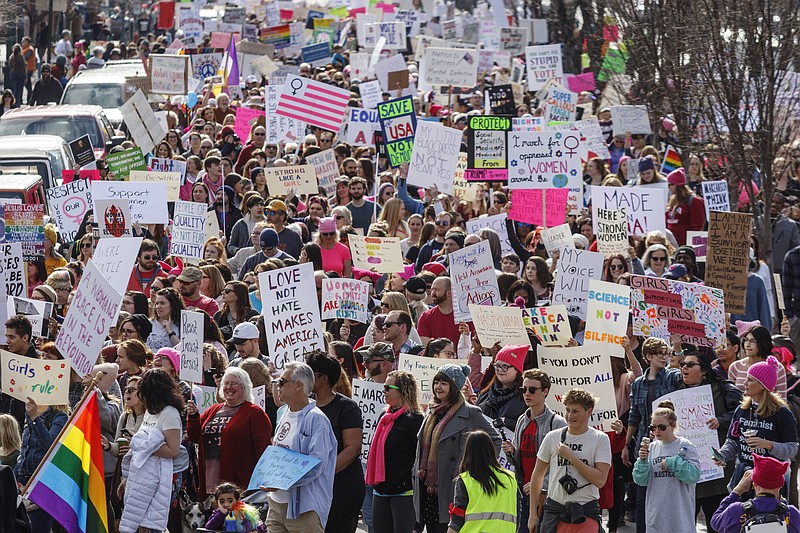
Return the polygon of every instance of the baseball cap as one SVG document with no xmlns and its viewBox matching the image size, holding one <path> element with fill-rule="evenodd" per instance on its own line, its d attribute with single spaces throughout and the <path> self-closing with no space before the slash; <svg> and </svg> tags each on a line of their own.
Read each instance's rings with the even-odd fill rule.
<svg viewBox="0 0 800 533">
<path fill-rule="evenodd" d="M 271 201 L 266 209 L 273 211 L 279 211 L 288 212 L 286 204 L 282 201 L 277 199 Z"/>
<path fill-rule="evenodd" d="M 178 281 L 190 283 L 194 282 L 198 282 L 202 280 L 203 275 L 201 270 L 197 267 L 193 266 L 188 266 L 183 269 L 181 273 L 177 278 Z"/>
<path fill-rule="evenodd" d="M 425 294 L 427 286 L 425 282 L 421 277 L 417 276 L 411 276 L 403 285 L 403 286 L 407 292 L 417 295 Z"/>
<path fill-rule="evenodd" d="M 278 246 L 280 242 L 279 234 L 272 228 L 265 228 L 261 233 L 259 238 L 260 244 L 262 248 L 274 248 Z"/>
<path fill-rule="evenodd" d="M 260 334 L 258 328 L 250 322 L 242 322 L 234 329 L 232 338 L 231 339 L 231 343 L 235 345 L 242 344 L 248 340 L 259 338 Z"/>
<path fill-rule="evenodd" d="M 357 353 L 362 356 L 362 359 L 365 363 L 373 359 L 384 359 L 388 361 L 393 362 L 395 358 L 392 345 L 384 342 L 377 342 L 357 350 Z"/>
</svg>

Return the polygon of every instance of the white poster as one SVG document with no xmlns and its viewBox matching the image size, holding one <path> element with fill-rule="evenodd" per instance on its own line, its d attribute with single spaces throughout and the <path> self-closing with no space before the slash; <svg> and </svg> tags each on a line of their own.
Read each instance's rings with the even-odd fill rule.
<svg viewBox="0 0 800 533">
<path fill-rule="evenodd" d="M 367 324 L 371 316 L 368 306 L 371 284 L 363 281 L 345 278 L 322 279 L 322 319 L 345 319 Z"/>
<path fill-rule="evenodd" d="M 363 421 L 362 434 L 362 443 L 361 450 L 359 455 L 362 463 L 366 464 L 379 417 L 386 407 L 383 384 L 361 379 L 354 379 L 352 383 L 353 394 L 352 398 L 360 407 Z"/>
<path fill-rule="evenodd" d="M 203 258 L 203 247 L 205 240 L 205 227 L 208 207 L 202 203 L 178 201 L 175 204 L 172 235 L 170 242 L 170 255 L 199 260 Z"/>
<path fill-rule="evenodd" d="M 92 181 L 92 199 L 129 200 L 131 214 L 133 221 L 143 224 L 167 224 L 169 219 L 167 208 L 167 191 L 166 184 L 162 182 L 158 183 L 138 182 L 129 181 L 125 182 L 117 181 Z"/>
<path fill-rule="evenodd" d="M 101 238 L 96 246 L 92 256 L 94 267 L 107 279 L 113 287 L 127 288 L 134 264 L 139 254 L 142 237 L 122 237 L 113 239 Z"/>
<path fill-rule="evenodd" d="M 428 47 L 425 54 L 425 76 L 422 81 L 427 85 L 465 87 L 473 87 L 477 81 L 478 57 L 477 51 L 473 49 L 467 49 L 440 48 Z"/>
<path fill-rule="evenodd" d="M 27 296 L 27 267 L 23 260 L 22 243 L 0 243 L 0 270 L 4 279 L 5 285 L 5 295 L 10 296 L 23 297 Z M 0 301 L 0 308 L 2 304 Z"/>
<path fill-rule="evenodd" d="M 439 123 L 418 120 L 416 128 L 412 153 L 407 180 L 409 184 L 421 186 L 428 188 L 434 186 L 441 192 L 447 194 L 453 194 L 453 178 L 456 170 L 462 138 L 462 131 L 447 127 Z"/>
<path fill-rule="evenodd" d="M 554 278 L 555 286 L 552 297 L 552 303 L 565 305 L 570 315 L 578 316 L 581 320 L 586 320 L 589 286 L 590 279 L 601 279 L 604 257 L 601 253 L 582 250 L 565 248 L 561 250 Z"/>
<path fill-rule="evenodd" d="M 449 254 L 450 270 L 450 276 L 452 283 L 453 316 L 456 323 L 473 321 L 469 310 L 471 305 L 483 305 L 494 306 L 502 304 L 490 247 L 488 241 L 483 240 L 478 243 L 468 246 Z"/>
<path fill-rule="evenodd" d="M 59 229 L 64 242 L 73 242 L 86 212 L 92 208 L 92 197 L 90 185 L 90 181 L 86 179 L 78 179 L 62 185 L 45 189 L 49 211 Z"/>
<path fill-rule="evenodd" d="M 624 209 L 627 215 L 628 236 L 641 236 L 650 231 L 658 230 L 666 235 L 666 225 L 665 221 L 666 201 L 664 192 L 661 188 L 630 187 L 612 187 L 592 186 L 591 190 L 592 206 L 592 217 L 594 224 L 594 233 L 598 234 L 598 209 L 617 210 Z"/>
<path fill-rule="evenodd" d="M 702 182 L 702 186 L 703 198 L 705 210 L 706 220 L 710 220 L 710 211 L 730 212 L 730 201 L 727 182 L 723 180 L 707 181 Z"/>
<path fill-rule="evenodd" d="M 204 322 L 203 314 L 196 311 L 181 310 L 181 324 L 180 329 L 181 353 L 179 375 L 180 379 L 192 382 L 203 382 L 203 366 L 202 362 L 203 356 Z"/>
<path fill-rule="evenodd" d="M 528 83 L 528 87 L 530 91 L 537 91 L 543 87 L 550 78 L 560 83 L 563 78 L 563 67 L 561 49 L 560 43 L 553 45 L 549 45 L 529 46 L 525 48 Z"/>
<path fill-rule="evenodd" d="M 626 133 L 637 134 L 647 134 L 652 133 L 647 106 L 623 105 L 625 106 L 612 106 L 611 109 L 614 135 L 625 135 Z"/>
<path fill-rule="evenodd" d="M 480 229 L 485 228 L 489 228 L 495 231 L 498 235 L 500 239 L 502 255 L 515 253 L 509 242 L 506 222 L 507 218 L 507 213 L 502 213 L 497 215 L 483 216 L 466 221 L 466 228 L 468 233 L 473 234 L 477 234 Z"/>
</svg>

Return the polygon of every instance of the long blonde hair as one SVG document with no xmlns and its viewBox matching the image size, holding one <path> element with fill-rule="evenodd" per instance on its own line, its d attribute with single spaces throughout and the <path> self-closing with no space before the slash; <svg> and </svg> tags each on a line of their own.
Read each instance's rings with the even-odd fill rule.
<svg viewBox="0 0 800 533">
<path fill-rule="evenodd" d="M 403 218 L 402 213 L 404 208 L 404 204 L 402 199 L 395 197 L 386 201 L 380 214 L 379 221 L 384 221 L 388 227 L 388 236 L 392 237 L 396 237 L 398 231 L 402 231 L 407 237 L 410 232 Z"/>
<path fill-rule="evenodd" d="M 400 370 L 390 371 L 387 377 L 395 377 L 395 383 L 402 398 L 403 405 L 409 412 L 420 413 L 421 411 L 418 402 L 418 397 L 416 380 L 412 374 L 406 371 Z"/>
<path fill-rule="evenodd" d="M 4 455 L 8 455 L 13 451 L 21 449 L 21 440 L 20 429 L 17 421 L 11 414 L 0 414 L 0 448 Z"/>
<path fill-rule="evenodd" d="M 387 308 L 389 311 L 394 310 L 403 311 L 412 316 L 409 308 L 407 299 L 402 293 L 394 291 L 385 291 L 380 300 L 387 303 Z"/>
<path fill-rule="evenodd" d="M 757 400 L 756 415 L 764 420 L 776 414 L 782 407 L 786 407 L 787 404 L 776 394 L 765 388 L 762 393 L 761 398 Z M 750 397 L 744 396 L 741 403 L 741 409 L 751 409 L 754 400 Z"/>
</svg>

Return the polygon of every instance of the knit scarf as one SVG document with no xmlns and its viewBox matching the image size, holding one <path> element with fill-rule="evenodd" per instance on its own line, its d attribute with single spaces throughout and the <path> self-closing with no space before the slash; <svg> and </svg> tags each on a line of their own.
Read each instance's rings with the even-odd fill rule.
<svg viewBox="0 0 800 533">
<path fill-rule="evenodd" d="M 518 394 L 518 389 L 515 387 L 506 388 L 498 381 L 496 381 L 489 390 L 486 401 L 487 404 L 497 411 L 509 402 L 512 398 Z"/>
<path fill-rule="evenodd" d="M 422 434 L 420 468 L 426 471 L 424 481 L 425 485 L 429 487 L 436 487 L 438 482 L 438 441 L 445 427 L 464 403 L 464 399 L 463 395 L 459 394 L 458 399 L 455 403 L 451 404 L 445 402 L 429 407 L 428 416 L 424 423 Z M 436 421 L 442 413 L 444 415 L 438 423 Z"/>
<path fill-rule="evenodd" d="M 367 485 L 374 486 L 386 480 L 385 471 L 385 447 L 386 441 L 396 419 L 403 415 L 406 411 L 406 407 L 404 406 L 394 412 L 388 411 L 382 416 L 378 423 L 371 446 L 367 464 L 366 479 Z"/>
</svg>

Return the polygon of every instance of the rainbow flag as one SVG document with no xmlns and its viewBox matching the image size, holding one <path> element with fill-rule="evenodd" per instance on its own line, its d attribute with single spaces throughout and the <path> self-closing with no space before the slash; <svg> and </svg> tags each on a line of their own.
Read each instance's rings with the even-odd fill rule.
<svg viewBox="0 0 800 533">
<path fill-rule="evenodd" d="M 682 167 L 682 163 L 680 153 L 671 146 L 668 146 L 665 153 L 661 169 L 661 174 L 666 175 L 675 170 Z"/>
<path fill-rule="evenodd" d="M 95 390 L 93 390 L 79 406 L 57 441 L 43 460 L 41 467 L 29 484 L 27 491 L 28 498 L 48 513 L 70 533 L 108 533 L 107 503 L 105 491 L 103 462 L 100 432 L 100 421 Z"/>
</svg>

